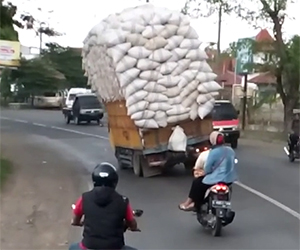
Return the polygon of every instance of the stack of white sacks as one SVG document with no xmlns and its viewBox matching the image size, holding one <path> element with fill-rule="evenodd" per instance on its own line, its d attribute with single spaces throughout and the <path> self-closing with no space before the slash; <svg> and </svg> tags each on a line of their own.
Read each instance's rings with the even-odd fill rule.
<svg viewBox="0 0 300 250">
<path fill-rule="evenodd" d="M 221 86 L 213 80 L 217 77 L 206 62 L 207 56 L 205 52 L 199 48 L 201 43 L 196 32 L 190 25 L 189 19 L 180 13 L 160 8 L 147 4 L 138 7 L 127 9 L 120 13 L 111 15 L 94 27 L 89 33 L 85 40 L 82 54 L 83 58 L 83 67 L 88 77 L 88 83 L 94 89 L 101 100 L 107 102 L 125 99 L 129 115 L 136 125 L 141 128 L 152 128 L 165 127 L 171 123 L 176 123 L 189 119 L 195 120 L 198 116 L 202 119 L 210 113 L 213 108 L 215 99 Z"/>
</svg>

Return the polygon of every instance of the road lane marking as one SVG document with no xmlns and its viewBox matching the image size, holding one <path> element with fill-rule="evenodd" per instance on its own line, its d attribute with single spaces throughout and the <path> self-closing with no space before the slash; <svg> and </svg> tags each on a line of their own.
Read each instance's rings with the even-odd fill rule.
<svg viewBox="0 0 300 250">
<path fill-rule="evenodd" d="M 235 182 L 236 185 L 257 196 L 264 200 L 265 200 L 284 211 L 291 215 L 299 220 L 300 220 L 300 213 L 299 213 L 283 204 L 272 198 L 248 186 L 240 182 Z M 50 126 L 49 128 L 63 131 L 87 136 L 106 140 L 110 140 L 109 139 L 108 137 L 92 134 L 64 128 L 55 126 Z M 29 122 L 24 120 L 14 119 L 13 119 L 6 117 L 2 117 L 1 115 L 0 119 L 13 121 L 22 123 L 26 123 L 29 124 Z M 47 125 L 43 124 L 36 123 L 32 123 L 32 125 L 45 127 L 49 127 Z M 91 189 L 92 187 L 92 183 L 88 183 L 89 188 Z"/>
<path fill-rule="evenodd" d="M 78 134 L 92 137 L 106 140 L 109 140 L 109 138 L 104 136 L 97 135 L 83 132 L 75 130 L 69 129 L 64 128 L 55 126 L 51 126 L 50 128 L 63 131 L 67 132 L 74 133 Z"/>
<path fill-rule="evenodd" d="M 259 197 L 265 200 L 283 210 L 293 216 L 299 220 L 300 220 L 300 214 L 294 210 L 281 203 L 274 199 L 252 188 L 240 182 L 235 182 L 235 184 L 253 194 L 254 194 Z"/>
<path fill-rule="evenodd" d="M 43 127 L 48 127 L 44 124 L 36 123 L 32 123 L 33 125 Z"/>
<path fill-rule="evenodd" d="M 14 119 L 14 121 L 22 123 L 30 123 L 28 121 L 19 119 Z"/>
</svg>

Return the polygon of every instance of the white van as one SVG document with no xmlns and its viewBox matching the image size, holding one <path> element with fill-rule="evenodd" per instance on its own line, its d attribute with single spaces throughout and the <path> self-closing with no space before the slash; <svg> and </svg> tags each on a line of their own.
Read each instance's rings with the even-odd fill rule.
<svg viewBox="0 0 300 250">
<path fill-rule="evenodd" d="M 71 88 L 68 92 L 65 102 L 65 107 L 70 109 L 71 108 L 72 108 L 73 103 L 77 94 L 81 94 L 92 93 L 90 89 L 82 88 Z"/>
</svg>

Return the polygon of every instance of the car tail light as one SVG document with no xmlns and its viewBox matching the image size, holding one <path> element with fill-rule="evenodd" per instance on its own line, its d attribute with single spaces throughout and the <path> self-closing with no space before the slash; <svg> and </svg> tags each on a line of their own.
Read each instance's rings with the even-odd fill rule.
<svg viewBox="0 0 300 250">
<path fill-rule="evenodd" d="M 216 193 L 220 192 L 225 193 L 229 192 L 229 189 L 227 185 L 221 184 L 216 184 L 218 185 L 214 185 L 211 189 L 211 191 Z"/>
</svg>

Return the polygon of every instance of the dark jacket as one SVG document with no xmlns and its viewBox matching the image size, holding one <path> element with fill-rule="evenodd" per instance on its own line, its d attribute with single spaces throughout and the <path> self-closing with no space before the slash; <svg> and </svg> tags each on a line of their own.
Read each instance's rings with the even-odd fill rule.
<svg viewBox="0 0 300 250">
<path fill-rule="evenodd" d="M 127 204 L 128 204 L 127 200 L 113 189 L 108 187 L 95 187 L 94 189 L 82 195 L 83 199 L 84 226 L 83 235 L 83 240 L 82 242 L 85 247 L 89 249 L 121 249 L 124 245 L 124 221 L 126 214 Z"/>
<path fill-rule="evenodd" d="M 292 121 L 292 130 L 295 134 L 299 135 L 299 129 L 300 131 L 299 123 L 299 119 L 296 119 Z"/>
</svg>

